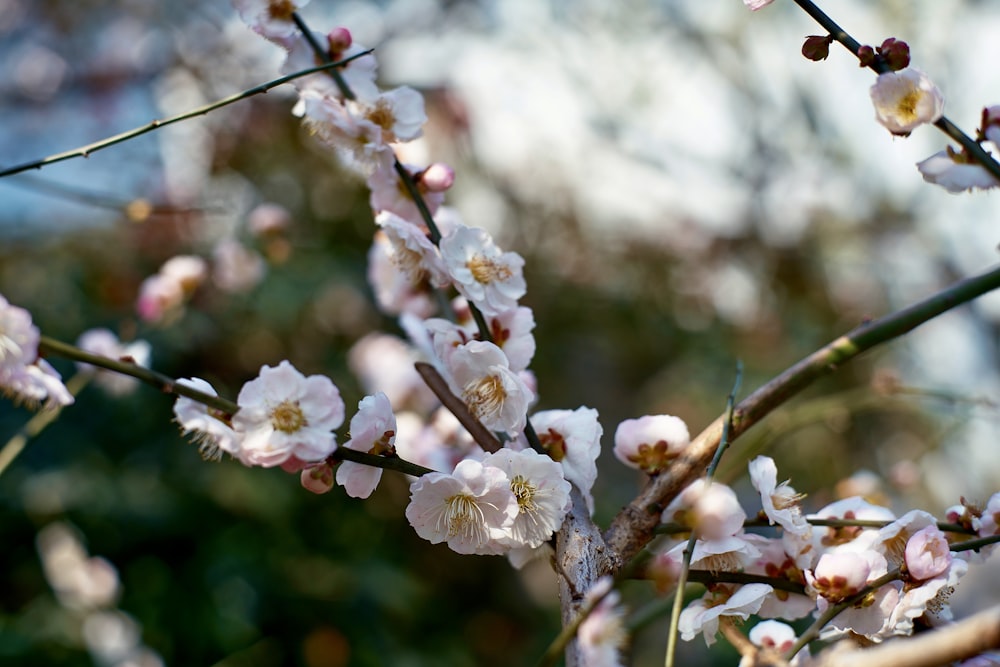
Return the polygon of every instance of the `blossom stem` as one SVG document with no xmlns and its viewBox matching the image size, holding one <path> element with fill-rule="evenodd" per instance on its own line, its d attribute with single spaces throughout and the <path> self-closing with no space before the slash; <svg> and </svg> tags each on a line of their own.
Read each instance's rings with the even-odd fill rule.
<svg viewBox="0 0 1000 667">
<path fill-rule="evenodd" d="M 966 134 L 945 116 L 941 116 L 933 125 L 960 144 L 967 153 L 972 156 L 995 178 L 1000 182 L 1000 164 L 976 141 Z M 850 35 L 810 0 L 794 0 L 800 7 L 823 27 L 836 40 L 857 57 L 861 44 Z M 891 70 L 887 64 L 880 58 L 875 58 L 869 67 L 880 74 Z"/>
<path fill-rule="evenodd" d="M 697 531 L 693 530 L 682 555 L 682 564 L 671 612 L 670 624 L 668 630 L 668 642 L 665 658 L 665 667 L 673 667 L 675 659 L 677 642 L 679 637 L 679 618 L 683 604 L 684 592 L 690 571 L 690 566 L 697 537 Z M 732 426 L 736 394 L 738 393 L 742 380 L 743 366 L 741 361 L 737 361 L 736 375 L 733 386 L 728 396 L 722 434 L 714 455 L 706 471 L 706 482 L 711 485 L 716 470 L 722 457 L 730 442 L 729 436 Z"/>
<path fill-rule="evenodd" d="M 900 578 L 901 570 L 896 568 L 868 584 L 856 594 L 837 604 L 831 606 L 797 639 L 795 643 L 783 657 L 789 661 L 804 647 L 810 642 L 819 637 L 820 632 L 829 622 L 843 611 L 864 599 L 868 594 L 887 584 Z"/>
<path fill-rule="evenodd" d="M 418 477 L 435 471 L 429 468 L 407 461 L 396 456 L 380 456 L 339 446 L 326 460 L 331 464 L 344 460 L 380 468 L 391 470 Z"/>
<path fill-rule="evenodd" d="M 498 451 L 502 446 L 500 442 L 469 410 L 465 403 L 452 393 L 445 380 L 432 365 L 422 362 L 418 362 L 413 365 L 426 384 L 442 403 L 460 422 L 484 451 L 492 453 Z"/>
<path fill-rule="evenodd" d="M 118 360 L 90 353 L 72 345 L 42 335 L 39 344 L 39 351 L 48 354 L 88 364 L 134 377 L 167 393 L 184 396 L 218 410 L 231 417 L 239 410 L 238 405 L 230 400 L 205 393 L 179 383 L 175 379 L 130 361 Z"/>
<path fill-rule="evenodd" d="M 394 169 L 417 208 L 423 221 L 428 228 L 431 242 L 438 246 L 441 234 L 423 197 L 410 174 L 394 153 L 393 158 Z M 329 64 L 332 59 L 327 51 L 315 38 L 305 22 L 297 12 L 293 12 L 292 16 L 293 20 L 318 58 Z M 336 69 L 330 69 L 329 73 L 341 93 L 346 99 L 355 100 L 356 95 Z"/>
<path fill-rule="evenodd" d="M 735 407 L 730 439 L 736 438 L 818 378 L 831 374 L 840 366 L 872 348 L 901 336 L 935 317 L 975 298 L 1000 287 L 1000 266 L 986 272 L 958 282 L 918 303 L 876 320 L 867 321 L 806 357 L 755 391 Z M 713 457 L 728 419 L 724 413 L 693 439 L 684 456 L 668 470 L 655 477 L 639 495 L 615 517 L 605 534 L 605 541 L 614 554 L 626 562 L 647 544 L 660 520 L 661 509 L 700 475 Z"/>
<path fill-rule="evenodd" d="M 0 170 L 0 178 L 33 169 L 39 169 L 45 166 L 78 157 L 87 157 L 103 149 L 129 140 L 162 127 L 203 115 L 215 110 L 253 96 L 265 93 L 278 86 L 298 78 L 343 65 L 357 58 L 370 54 L 369 50 L 333 63 L 329 63 L 290 74 L 181 114 L 162 120 L 153 120 L 148 124 L 81 147 Z"/>
<path fill-rule="evenodd" d="M 292 19 L 301 32 L 304 38 L 313 50 L 319 59 L 328 64 L 333 62 L 333 60 L 327 51 L 319 43 L 298 12 L 292 12 Z M 356 95 L 347 84 L 340 73 L 336 68 L 326 70 L 343 96 L 347 99 L 352 100 L 356 99 Z"/>
<path fill-rule="evenodd" d="M 993 535 L 961 542 L 953 543 L 949 545 L 949 550 L 953 551 L 979 550 L 982 547 L 1000 542 L 1000 535 Z"/>
<path fill-rule="evenodd" d="M 29 440 L 35 437 L 58 417 L 62 410 L 62 405 L 51 408 L 43 409 L 31 417 L 17 433 L 11 437 L 0 451 L 0 476 L 4 472 L 13 460 L 17 457 L 27 444 Z M 85 373 L 77 373 L 66 382 L 66 387 L 71 395 L 77 396 L 88 383 L 91 376 Z"/>
<path fill-rule="evenodd" d="M 105 369 L 134 377 L 155 387 L 166 393 L 184 396 L 210 407 L 218 410 L 230 417 L 239 410 L 239 406 L 234 402 L 225 398 L 201 392 L 183 384 L 168 376 L 128 361 L 117 360 L 90 353 L 71 345 L 42 335 L 39 344 L 39 352 L 89 364 Z M 331 461 L 344 460 L 419 476 L 433 471 L 428 468 L 394 457 L 380 456 L 340 447 L 330 457 Z"/>
</svg>

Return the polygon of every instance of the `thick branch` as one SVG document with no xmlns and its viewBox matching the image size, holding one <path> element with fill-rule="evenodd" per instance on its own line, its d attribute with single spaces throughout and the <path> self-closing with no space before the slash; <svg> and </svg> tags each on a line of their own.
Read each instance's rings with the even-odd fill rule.
<svg viewBox="0 0 1000 667">
<path fill-rule="evenodd" d="M 992 649 L 1000 648 L 1000 606 L 995 606 L 956 623 L 915 637 L 897 639 L 873 648 L 841 651 L 835 648 L 819 655 L 810 663 L 811 667 L 935 667 L 970 658 Z"/>
<path fill-rule="evenodd" d="M 765 416 L 818 378 L 831 373 L 839 366 L 873 347 L 901 336 L 918 326 L 955 307 L 1000 287 L 1000 268 L 995 268 L 983 274 L 961 281 L 919 303 L 875 321 L 865 323 L 805 358 L 754 392 L 737 406 L 734 411 L 731 438 L 735 439 Z M 652 479 L 645 489 L 616 516 L 605 535 L 606 544 L 619 559 L 615 562 L 624 563 L 636 555 L 651 538 L 663 508 L 687 486 L 703 474 L 719 443 L 726 418 L 723 414 L 693 440 L 682 458 L 669 470 Z"/>
</svg>

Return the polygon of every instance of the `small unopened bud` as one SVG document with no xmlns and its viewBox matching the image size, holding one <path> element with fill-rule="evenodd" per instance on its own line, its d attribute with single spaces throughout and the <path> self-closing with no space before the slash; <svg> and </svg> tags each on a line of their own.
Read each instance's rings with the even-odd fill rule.
<svg viewBox="0 0 1000 667">
<path fill-rule="evenodd" d="M 865 45 L 858 49 L 859 66 L 863 68 L 873 66 L 876 57 L 874 49 L 871 46 Z"/>
<path fill-rule="evenodd" d="M 340 54 L 347 50 L 352 44 L 352 36 L 349 30 L 343 27 L 338 27 L 331 30 L 327 35 L 328 47 L 331 54 Z"/>
<path fill-rule="evenodd" d="M 430 192 L 442 192 L 448 189 L 453 185 L 455 178 L 455 172 L 451 167 L 443 163 L 433 163 L 424 170 L 417 176 L 417 180 Z"/>
<path fill-rule="evenodd" d="M 887 38 L 877 50 L 879 54 L 892 71 L 899 71 L 906 68 L 909 65 L 910 59 L 909 47 L 907 43 L 893 38 Z"/>
<path fill-rule="evenodd" d="M 328 492 L 332 489 L 334 482 L 334 475 L 332 467 L 327 463 L 324 462 L 319 465 L 308 468 L 301 471 L 300 481 L 303 488 L 317 494 L 323 494 Z"/>
<path fill-rule="evenodd" d="M 980 132 L 980 136 L 992 142 L 1000 148 L 1000 106 L 991 106 L 983 109 Z"/>
<path fill-rule="evenodd" d="M 815 61 L 825 60 L 829 54 L 829 47 L 833 40 L 832 35 L 821 36 L 813 35 L 807 37 L 802 47 L 801 51 L 804 57 L 810 60 Z"/>
</svg>

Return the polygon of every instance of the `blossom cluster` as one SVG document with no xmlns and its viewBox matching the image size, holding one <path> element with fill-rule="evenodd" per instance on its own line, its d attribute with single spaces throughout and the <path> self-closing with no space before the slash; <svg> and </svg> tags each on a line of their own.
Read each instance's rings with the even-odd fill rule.
<svg viewBox="0 0 1000 667">
<path fill-rule="evenodd" d="M 772 459 L 760 455 L 749 464 L 750 479 L 760 498 L 759 516 L 777 530 L 776 536 L 746 531 L 747 514 L 728 485 L 698 480 L 685 490 L 664 510 L 662 520 L 676 531 L 692 531 L 696 537 L 690 568 L 712 572 L 713 580 L 702 597 L 689 604 L 681 613 L 679 627 L 682 638 L 689 641 L 701 633 L 708 645 L 713 644 L 723 618 L 799 619 L 811 615 L 818 618 L 834 605 L 844 607 L 822 630 L 819 637 L 830 640 L 853 633 L 876 643 L 893 636 L 912 634 L 916 622 L 937 626 L 951 621 L 948 599 L 972 560 L 982 558 L 981 552 L 951 551 L 951 543 L 969 538 L 943 532 L 933 515 L 917 509 L 897 517 L 890 509 L 870 503 L 859 496 L 842 499 L 808 515 L 803 512 L 802 497 L 787 482 L 777 483 L 777 469 Z M 647 572 L 661 590 L 669 589 L 676 582 L 687 540 L 673 539 L 658 547 Z M 982 510 L 962 504 L 949 509 L 947 518 L 984 538 L 997 534 L 998 492 Z M 790 646 L 796 636 L 790 627 L 772 620 L 751 633 L 751 640 L 762 646 Z M 760 577 L 760 583 L 728 583 L 726 573 L 743 573 Z M 863 522 L 877 522 L 881 527 L 863 527 Z"/>
<path fill-rule="evenodd" d="M 74 398 L 62 382 L 60 374 L 45 360 L 38 356 L 40 333 L 27 310 L 10 304 L 4 297 L 0 295 L 0 393 L 16 401 L 32 406 L 44 404 L 47 408 L 73 404 Z"/>
</svg>

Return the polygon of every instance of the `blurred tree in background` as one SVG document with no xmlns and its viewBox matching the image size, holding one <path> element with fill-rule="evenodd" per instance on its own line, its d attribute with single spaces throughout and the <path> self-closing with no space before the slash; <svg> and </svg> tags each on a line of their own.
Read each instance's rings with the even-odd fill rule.
<svg viewBox="0 0 1000 667">
<path fill-rule="evenodd" d="M 923 186 L 913 165 L 937 137 L 894 142 L 870 120 L 866 80 L 846 58 L 819 65 L 792 57 L 811 26 L 789 6 L 752 26 L 739 2 L 505 3 L 409 1 L 370 3 L 312 2 L 304 14 L 318 26 L 345 25 L 379 54 L 383 78 L 423 89 L 431 121 L 415 158 L 448 161 L 459 175 L 448 202 L 526 257 L 527 304 L 537 319 L 539 409 L 591 406 L 600 412 L 607 452 L 617 422 L 656 411 L 679 415 L 696 431 L 722 411 L 738 358 L 748 366 L 743 386 L 752 388 L 859 322 L 901 306 L 995 259 L 995 199 L 958 200 Z M 502 665 L 532 663 L 559 629 L 554 579 L 545 564 L 518 572 L 500 558 L 467 558 L 417 539 L 403 517 L 408 481 L 394 474 L 363 504 L 336 491 L 315 497 L 281 471 L 204 462 L 171 422 L 172 400 L 145 387 L 119 398 L 91 386 L 0 475 L 0 663 L 14 665 L 118 664 L 87 649 L 97 630 L 54 592 L 42 569 L 40 531 L 64 525 L 121 578 L 117 608 L 133 620 L 143 643 L 170 665 Z M 153 343 L 153 367 L 173 377 L 204 377 L 229 398 L 264 365 L 287 359 L 305 372 L 332 376 L 350 410 L 365 393 L 348 366 L 349 348 L 372 331 L 400 332 L 395 320 L 377 313 L 364 274 L 374 226 L 364 184 L 302 128 L 289 93 L 276 91 L 91 156 L 0 182 L 0 294 L 31 311 L 42 332 L 68 342 L 95 325 Z M 983 495 L 996 485 L 998 465 L 983 445 L 997 442 L 996 406 L 975 401 L 997 391 L 995 298 L 947 315 L 909 338 L 850 365 L 801 396 L 742 439 L 723 473 L 735 483 L 751 455 L 766 449 L 816 509 L 839 495 L 861 492 L 937 512 L 962 492 Z M 1 2 L 0 162 L 5 166 L 67 149 L 275 78 L 278 57 L 240 23 L 226 2 L 121 3 L 5 0 Z M 172 255 L 209 255 L 217 239 L 242 232 L 250 209 L 268 201 L 288 208 L 293 222 L 283 247 L 256 246 L 269 259 L 265 281 L 236 295 L 207 285 L 177 321 L 155 328 L 134 315 L 139 284 Z M 983 32 L 1000 24 L 1000 9 L 969 1 L 949 3 L 951 10 L 845 3 L 845 18 L 874 43 L 891 34 L 908 38 L 953 86 L 954 115 L 971 122 L 999 74 L 972 68 L 940 35 L 957 26 Z M 595 495 L 601 525 L 634 495 L 638 479 L 603 455 Z M 17 433 L 31 413 L 2 402 L 0 439 Z M 662 649 L 662 618 L 638 637 L 636 660 Z M 634 607 L 653 597 L 646 585 L 625 588 Z M 864 470 L 849 491 L 835 484 Z"/>
</svg>

